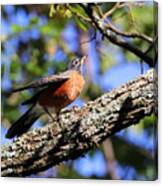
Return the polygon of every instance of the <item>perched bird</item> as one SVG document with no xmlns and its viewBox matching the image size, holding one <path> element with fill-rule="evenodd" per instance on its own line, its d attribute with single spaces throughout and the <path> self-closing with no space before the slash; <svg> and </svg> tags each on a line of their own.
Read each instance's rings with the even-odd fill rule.
<svg viewBox="0 0 163 186">
<path fill-rule="evenodd" d="M 86 62 L 87 56 L 83 56 L 85 57 L 74 59 L 69 65 L 68 70 L 57 75 L 53 75 L 41 78 L 41 79 L 32 82 L 24 86 L 14 89 L 13 92 L 23 91 L 24 90 L 28 89 L 32 89 L 36 92 L 34 96 L 22 103 L 24 105 L 31 105 L 29 109 L 14 123 L 12 125 L 8 130 L 6 136 L 6 138 L 12 138 L 16 136 L 19 136 L 26 132 L 39 117 L 46 112 L 52 119 L 54 113 L 58 115 L 61 109 L 65 107 L 74 101 L 80 94 L 83 88 L 84 84 L 84 79 L 82 73 L 82 67 L 85 62 Z M 38 110 L 38 106 L 39 104 L 39 108 Z"/>
</svg>

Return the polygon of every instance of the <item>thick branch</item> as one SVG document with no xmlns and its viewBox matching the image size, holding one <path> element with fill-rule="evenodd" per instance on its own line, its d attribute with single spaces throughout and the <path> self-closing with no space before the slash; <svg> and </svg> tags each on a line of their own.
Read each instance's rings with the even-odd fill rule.
<svg viewBox="0 0 163 186">
<path fill-rule="evenodd" d="M 1 170 L 2 176 L 26 176 L 43 170 L 69 159 L 74 159 L 83 155 L 95 146 L 103 141 L 108 137 L 120 130 L 137 123 L 145 116 L 157 111 L 157 81 L 155 71 L 152 69 L 145 74 L 130 82 L 110 92 L 103 95 L 97 99 L 88 103 L 80 109 L 76 107 L 70 110 L 64 110 L 60 115 L 59 123 L 55 122 L 49 124 L 44 127 L 29 132 L 14 140 L 15 141 L 2 147 L 1 166 Z M 57 128 L 56 125 L 62 126 Z"/>
</svg>

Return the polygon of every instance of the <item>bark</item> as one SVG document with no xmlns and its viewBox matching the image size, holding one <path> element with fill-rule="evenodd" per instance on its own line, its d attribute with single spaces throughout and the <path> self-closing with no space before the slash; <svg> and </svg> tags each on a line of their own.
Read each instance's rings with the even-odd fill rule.
<svg viewBox="0 0 163 186">
<path fill-rule="evenodd" d="M 128 83 L 103 95 L 95 100 L 87 103 L 81 108 L 75 107 L 70 110 L 65 109 L 60 113 L 58 121 L 49 124 L 39 129 L 35 129 L 26 133 L 13 141 L 12 143 L 2 146 L 1 159 L 1 172 L 2 176 L 25 176 L 45 170 L 64 161 L 77 158 L 83 155 L 103 141 L 108 137 L 121 130 L 134 124 L 136 124 L 144 117 L 153 113 L 157 114 L 157 76 L 155 70 L 151 69 L 147 73 Z"/>
</svg>

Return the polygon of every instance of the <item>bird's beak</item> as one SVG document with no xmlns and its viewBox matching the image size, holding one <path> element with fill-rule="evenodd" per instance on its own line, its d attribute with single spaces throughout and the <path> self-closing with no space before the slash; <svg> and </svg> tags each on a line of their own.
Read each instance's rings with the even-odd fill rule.
<svg viewBox="0 0 163 186">
<path fill-rule="evenodd" d="M 85 64 L 87 62 L 88 56 L 89 55 L 84 55 L 86 56 L 83 56 L 81 60 L 82 64 Z"/>
</svg>

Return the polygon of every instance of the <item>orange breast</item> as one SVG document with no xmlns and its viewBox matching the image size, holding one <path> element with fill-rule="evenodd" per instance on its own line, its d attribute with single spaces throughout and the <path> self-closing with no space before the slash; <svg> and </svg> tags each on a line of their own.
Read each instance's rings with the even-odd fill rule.
<svg viewBox="0 0 163 186">
<path fill-rule="evenodd" d="M 42 106 L 49 107 L 54 107 L 58 110 L 62 109 L 63 108 L 72 102 L 79 96 L 84 85 L 84 80 L 82 76 L 77 72 L 76 71 L 72 71 L 70 74 L 70 79 L 69 79 L 65 82 L 59 85 L 60 86 L 53 84 L 55 85 L 52 85 L 48 88 L 43 91 L 40 96 L 38 100 L 39 100 L 39 104 Z"/>
</svg>

